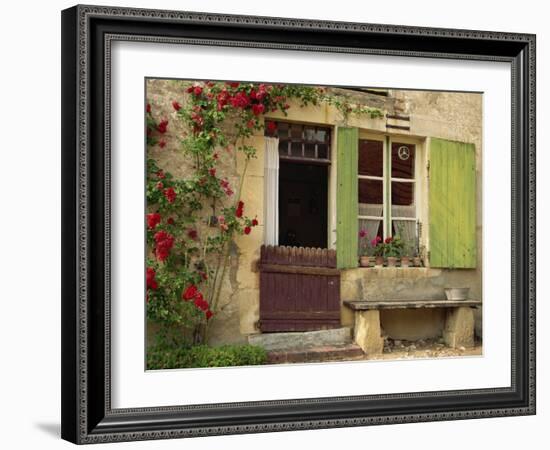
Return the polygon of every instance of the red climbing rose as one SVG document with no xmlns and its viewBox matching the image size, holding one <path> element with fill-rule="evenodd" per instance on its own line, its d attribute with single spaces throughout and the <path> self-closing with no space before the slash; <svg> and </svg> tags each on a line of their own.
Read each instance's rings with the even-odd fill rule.
<svg viewBox="0 0 550 450">
<path fill-rule="evenodd" d="M 160 262 L 164 261 L 167 259 L 174 244 L 174 237 L 170 234 L 162 230 L 157 232 L 154 236 L 155 244 L 155 255 Z"/>
<path fill-rule="evenodd" d="M 182 298 L 186 301 L 188 301 L 192 299 L 197 295 L 198 291 L 197 287 L 195 285 L 191 285 L 186 288 L 182 294 Z"/>
<path fill-rule="evenodd" d="M 146 215 L 147 223 L 147 225 L 149 229 L 154 229 L 161 221 L 161 215 L 157 213 L 150 213 Z"/>
<path fill-rule="evenodd" d="M 170 204 L 174 202 L 176 198 L 176 194 L 174 190 L 174 188 L 170 187 L 163 191 L 164 196 Z"/>
<path fill-rule="evenodd" d="M 155 290 L 158 288 L 158 284 L 156 280 L 155 279 L 156 273 L 154 269 L 150 267 L 147 267 L 146 272 L 146 277 L 147 289 L 151 289 Z"/>
<path fill-rule="evenodd" d="M 168 124 L 168 120 L 164 119 L 166 120 L 162 120 L 157 126 L 157 131 L 162 134 L 166 133 Z"/>
</svg>

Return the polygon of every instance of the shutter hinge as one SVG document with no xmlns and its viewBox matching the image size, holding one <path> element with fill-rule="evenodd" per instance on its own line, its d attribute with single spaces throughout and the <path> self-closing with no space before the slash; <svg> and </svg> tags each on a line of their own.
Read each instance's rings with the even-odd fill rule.
<svg viewBox="0 0 550 450">
<path fill-rule="evenodd" d="M 426 168 L 427 178 L 429 181 L 430 173 L 430 162 L 429 159 L 426 165 Z"/>
</svg>

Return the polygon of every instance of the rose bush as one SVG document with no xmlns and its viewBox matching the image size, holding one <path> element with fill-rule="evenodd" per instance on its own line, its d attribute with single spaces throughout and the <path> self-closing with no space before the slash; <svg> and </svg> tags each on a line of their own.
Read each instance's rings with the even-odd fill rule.
<svg viewBox="0 0 550 450">
<path fill-rule="evenodd" d="M 182 89 L 181 98 L 169 100 L 177 121 L 182 121 L 188 131 L 179 137 L 171 135 L 172 126 L 169 119 L 157 113 L 150 101 L 146 105 L 146 138 L 148 149 L 153 147 L 164 148 L 170 139 L 178 139 L 193 168 L 188 176 L 177 178 L 160 167 L 155 159 L 148 158 L 146 191 L 147 205 L 146 225 L 148 250 L 146 274 L 148 319 L 161 323 L 160 340 L 174 342 L 180 340 L 184 345 L 206 343 L 209 323 L 215 319 L 222 285 L 228 263 L 230 242 L 238 235 L 249 235 L 259 223 L 257 217 L 246 216 L 246 205 L 241 199 L 241 191 L 249 160 L 255 157 L 257 150 L 246 141 L 256 131 L 266 127 L 266 134 L 276 135 L 276 124 L 271 121 L 264 123 L 263 115 L 268 112 L 286 112 L 293 101 L 304 106 L 324 102 L 334 105 L 346 119 L 349 114 L 368 114 L 372 117 L 381 116 L 380 111 L 360 105 L 352 105 L 341 97 L 328 94 L 325 89 L 303 86 L 209 82 L 187 84 Z M 220 151 L 234 158 L 239 154 L 243 155 L 244 165 L 235 182 L 231 182 L 220 166 Z"/>
</svg>

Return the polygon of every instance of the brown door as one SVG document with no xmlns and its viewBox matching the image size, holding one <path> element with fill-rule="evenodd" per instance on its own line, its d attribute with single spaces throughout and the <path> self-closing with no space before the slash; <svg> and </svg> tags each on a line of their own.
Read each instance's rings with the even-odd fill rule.
<svg viewBox="0 0 550 450">
<path fill-rule="evenodd" d="M 340 274 L 336 266 L 336 251 L 327 249 L 278 246 L 262 246 L 260 265 L 260 331 L 265 332 L 319 330 L 321 329 L 340 327 Z"/>
</svg>

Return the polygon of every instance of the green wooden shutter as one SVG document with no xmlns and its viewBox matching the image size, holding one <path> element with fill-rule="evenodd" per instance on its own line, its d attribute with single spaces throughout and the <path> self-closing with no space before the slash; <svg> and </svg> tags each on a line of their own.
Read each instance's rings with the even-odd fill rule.
<svg viewBox="0 0 550 450">
<path fill-rule="evenodd" d="M 429 250 L 431 267 L 448 268 L 475 268 L 477 259 L 476 254 L 476 186 L 475 145 L 433 138 L 430 141 L 429 192 Z"/>
<path fill-rule="evenodd" d="M 336 242 L 337 254 L 337 268 L 348 268 L 357 267 L 358 263 L 358 167 L 358 128 L 352 128 L 338 127 L 337 132 L 337 228 L 337 238 Z"/>
</svg>

